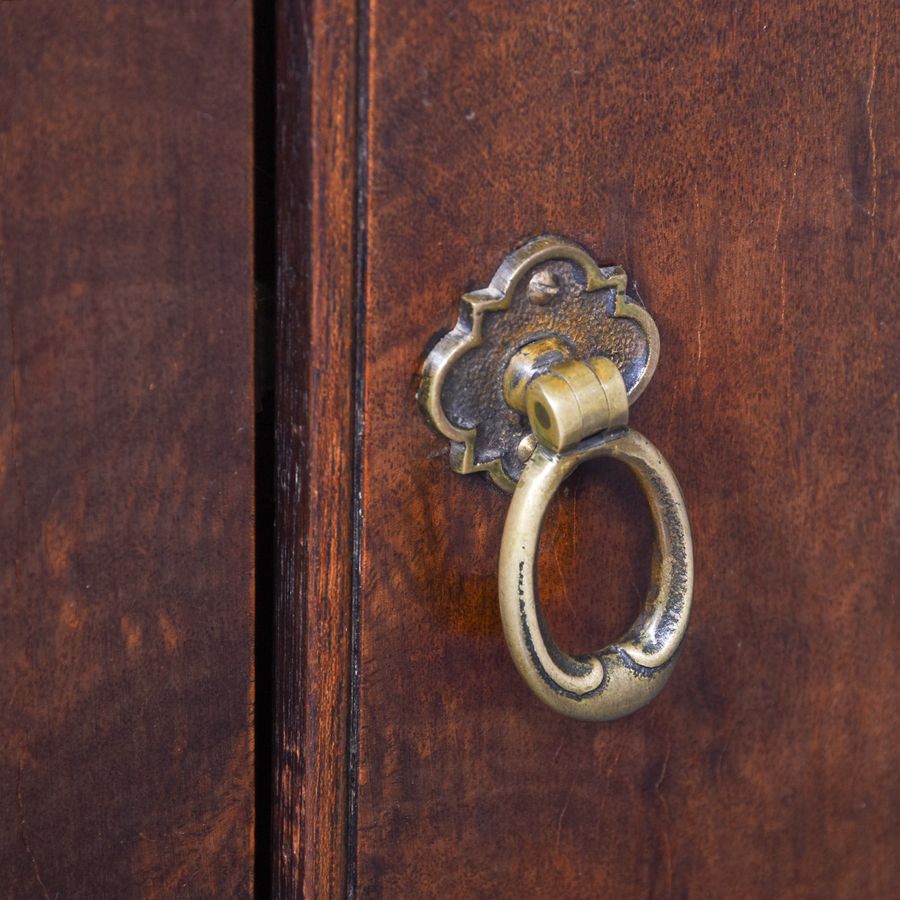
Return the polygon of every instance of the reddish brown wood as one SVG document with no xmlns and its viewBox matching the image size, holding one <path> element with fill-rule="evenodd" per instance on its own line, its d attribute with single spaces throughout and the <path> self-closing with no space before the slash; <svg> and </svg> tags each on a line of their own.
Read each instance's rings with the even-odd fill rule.
<svg viewBox="0 0 900 900">
<path fill-rule="evenodd" d="M 368 201 L 361 586 L 359 795 L 356 893 L 360 896 L 543 897 L 608 893 L 618 897 L 887 897 L 897 885 L 897 705 L 893 698 L 898 500 L 895 317 L 896 273 L 896 23 L 886 7 L 843 0 L 790 4 L 564 2 L 541 4 L 383 0 L 372 4 L 365 193 Z M 485 285 L 502 257 L 522 240 L 547 230 L 580 239 L 604 261 L 624 264 L 660 327 L 663 354 L 657 376 L 635 409 L 632 422 L 661 448 L 682 481 L 697 540 L 696 610 L 683 657 L 665 692 L 648 709 L 615 724 L 593 725 L 566 720 L 541 707 L 517 676 L 505 650 L 496 605 L 496 566 L 506 498 L 482 480 L 457 476 L 447 467 L 445 442 L 426 430 L 413 402 L 416 371 L 429 338 L 452 324 L 460 290 Z M 646 513 L 634 486 L 600 465 L 573 480 L 548 528 L 542 573 L 552 622 L 575 650 L 608 641 L 629 620 L 646 582 L 649 553 Z"/>
<path fill-rule="evenodd" d="M 0 184 L 0 599 L 0 893 L 7 897 L 249 897 L 253 862 L 252 640 L 253 622 L 252 193 L 250 3 L 24 2 L 0 5 Z"/>
<path fill-rule="evenodd" d="M 346 891 L 348 782 L 348 735 L 353 558 L 355 260 L 357 3 L 353 0 L 297 2 L 283 0 L 278 13 L 278 238 L 277 454 L 278 547 L 275 622 L 275 759 L 273 829 L 273 880 L 278 897 L 339 897 Z"/>
</svg>

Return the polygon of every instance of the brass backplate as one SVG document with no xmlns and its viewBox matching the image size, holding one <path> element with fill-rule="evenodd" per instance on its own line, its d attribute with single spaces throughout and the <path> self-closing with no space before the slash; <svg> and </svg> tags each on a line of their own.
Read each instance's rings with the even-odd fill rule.
<svg viewBox="0 0 900 900">
<path fill-rule="evenodd" d="M 532 239 L 505 259 L 487 288 L 463 294 L 457 324 L 432 349 L 424 363 L 418 401 L 431 426 L 451 441 L 451 467 L 462 474 L 484 470 L 502 489 L 513 490 L 535 441 L 526 414 L 509 403 L 511 362 L 528 344 L 548 340 L 572 359 L 585 361 L 602 355 L 613 361 L 623 377 L 630 405 L 638 397 L 652 377 L 658 358 L 659 346 L 657 326 L 643 306 L 626 296 L 627 275 L 620 266 L 599 267 L 582 246 L 559 236 L 547 235 Z"/>
</svg>

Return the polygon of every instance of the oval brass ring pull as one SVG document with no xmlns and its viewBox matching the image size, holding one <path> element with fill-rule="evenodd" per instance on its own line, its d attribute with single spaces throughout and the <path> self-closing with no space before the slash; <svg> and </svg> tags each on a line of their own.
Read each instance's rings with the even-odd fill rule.
<svg viewBox="0 0 900 900">
<path fill-rule="evenodd" d="M 500 552 L 499 581 L 500 610 L 507 644 L 518 670 L 535 694 L 557 711 L 579 719 L 606 720 L 622 717 L 648 703 L 667 682 L 688 622 L 692 592 L 693 566 L 691 536 L 681 491 L 671 470 L 656 448 L 640 434 L 627 430 L 616 435 L 597 437 L 559 455 L 539 446 L 523 470 L 509 507 Z M 638 620 L 621 639 L 588 657 L 571 657 L 558 649 L 544 622 L 537 587 L 537 562 L 542 522 L 549 504 L 564 480 L 583 462 L 603 456 L 621 460 L 634 472 L 649 502 L 656 531 L 651 587 Z"/>
<path fill-rule="evenodd" d="M 649 312 L 626 295 L 627 276 L 621 267 L 599 267 L 581 246 L 551 234 L 533 239 L 506 258 L 487 288 L 463 294 L 458 324 L 433 347 L 425 360 L 418 397 L 423 413 L 435 429 L 451 441 L 450 464 L 459 473 L 485 472 L 502 488 L 513 493 L 501 544 L 499 575 L 500 609 L 506 640 L 516 667 L 536 695 L 558 712 L 580 719 L 609 720 L 628 714 L 650 701 L 668 681 L 686 630 L 692 598 L 693 561 L 690 529 L 681 490 L 667 462 L 647 439 L 628 429 L 629 407 L 643 393 L 658 363 L 660 337 Z M 639 618 L 619 641 L 587 657 L 571 657 L 557 648 L 544 623 L 537 588 L 537 562 L 543 515 L 560 485 L 582 462 L 605 455 L 623 461 L 638 479 L 650 504 L 656 531 L 651 587 Z"/>
</svg>

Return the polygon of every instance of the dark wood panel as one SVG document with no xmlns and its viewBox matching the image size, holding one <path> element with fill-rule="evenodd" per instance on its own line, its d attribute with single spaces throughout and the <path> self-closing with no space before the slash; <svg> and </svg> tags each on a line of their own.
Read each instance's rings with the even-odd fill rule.
<svg viewBox="0 0 900 900">
<path fill-rule="evenodd" d="M 0 380 L 0 679 L 0 883 L 5 897 L 249 896 L 253 862 L 252 648 L 253 623 L 252 177 L 250 3 L 21 2 L 0 7 L 0 180 Z"/>
<path fill-rule="evenodd" d="M 337 897 L 345 894 L 347 864 L 349 708 L 354 538 L 354 401 L 357 120 L 357 0 L 298 2 L 286 0 L 278 4 L 278 144 L 277 489 L 277 554 L 275 624 L 275 755 L 273 825 L 273 881 L 276 897 Z"/>
<path fill-rule="evenodd" d="M 789 5 L 746 3 L 446 3 L 381 0 L 372 5 L 366 194 L 368 203 L 363 477 L 357 893 L 361 896 L 551 897 L 608 891 L 620 897 L 886 897 L 898 881 L 894 675 L 897 490 L 896 347 L 891 346 L 896 290 L 896 21 L 877 5 L 838 0 Z M 426 429 L 413 403 L 417 368 L 429 337 L 453 324 L 459 291 L 486 284 L 503 255 L 531 235 L 549 231 L 580 239 L 604 262 L 623 264 L 661 327 L 662 359 L 655 379 L 634 410 L 633 423 L 661 448 L 682 481 L 697 540 L 696 609 L 683 657 L 665 692 L 648 708 L 623 721 L 600 726 L 566 720 L 538 705 L 507 659 L 496 604 L 496 561 L 507 498 L 483 482 L 451 473 L 444 442 Z M 552 623 L 580 650 L 608 641 L 629 620 L 646 584 L 649 551 L 646 515 L 637 491 L 614 468 L 599 466 L 574 478 L 548 526 L 542 573 Z"/>
</svg>

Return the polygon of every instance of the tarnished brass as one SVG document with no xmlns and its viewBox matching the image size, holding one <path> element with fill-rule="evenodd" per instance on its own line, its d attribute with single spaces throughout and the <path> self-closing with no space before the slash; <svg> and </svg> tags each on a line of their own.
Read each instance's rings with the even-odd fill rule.
<svg viewBox="0 0 900 900">
<path fill-rule="evenodd" d="M 527 413 L 526 391 L 533 379 L 548 372 L 555 364 L 571 359 L 571 350 L 559 337 L 549 337 L 528 343 L 513 355 L 506 368 L 503 380 L 503 397 L 511 408 L 522 413 Z"/>
<path fill-rule="evenodd" d="M 628 420 L 628 399 L 623 379 L 615 364 L 604 356 L 584 362 L 573 359 L 554 366 L 545 374 L 531 381 L 526 390 L 526 410 L 532 430 L 540 443 L 556 452 L 567 450 L 586 438 L 603 431 L 624 428 Z"/>
<path fill-rule="evenodd" d="M 640 396 L 655 371 L 658 358 L 658 331 L 646 309 L 626 296 L 626 272 L 620 267 L 599 267 L 581 246 L 557 236 L 541 236 L 530 241 L 505 259 L 487 288 L 463 294 L 457 324 L 432 348 L 424 364 L 418 398 L 422 411 L 433 427 L 451 441 L 450 458 L 452 469 L 463 474 L 484 470 L 500 487 L 512 492 L 524 466 L 519 445 L 532 432 L 524 409 L 514 400 L 512 406 L 505 397 L 510 387 L 504 385 L 513 358 L 532 342 L 552 338 L 567 358 L 585 360 L 606 356 L 621 371 L 630 404 Z"/>
<path fill-rule="evenodd" d="M 648 703 L 668 681 L 687 626 L 692 598 L 693 564 L 691 535 L 683 498 L 675 476 L 657 449 L 643 435 L 626 430 L 592 438 L 559 455 L 540 445 L 526 467 L 514 493 L 506 519 L 500 551 L 499 572 L 500 609 L 507 644 L 517 668 L 534 693 L 555 710 L 577 719 L 606 720 L 622 717 Z M 575 658 L 560 651 L 550 635 L 542 617 L 537 585 L 537 558 L 542 522 L 549 503 L 562 483 L 582 462 L 603 456 L 619 459 L 632 469 L 649 501 L 656 532 L 651 586 L 638 619 L 622 638 L 590 656 Z"/>
<path fill-rule="evenodd" d="M 620 267 L 599 268 L 583 248 L 565 239 L 546 235 L 531 241 L 505 259 L 488 288 L 463 295 L 458 323 L 427 355 L 417 400 L 430 424 L 451 441 L 450 465 L 461 474 L 484 471 L 500 486 L 513 492 L 500 550 L 499 593 L 504 634 L 515 664 L 533 691 L 552 708 L 571 717 L 593 720 L 615 719 L 639 708 L 655 696 L 670 676 L 689 619 L 693 579 L 692 541 L 684 501 L 673 472 L 649 440 L 627 428 L 629 406 L 644 391 L 658 360 L 658 332 L 648 312 L 625 295 L 627 277 Z M 635 473 L 650 504 L 657 536 L 650 590 L 639 619 L 620 640 L 587 657 L 570 657 L 557 648 L 544 623 L 536 584 L 539 541 L 545 511 L 563 481 L 584 461 L 604 456 L 620 459 Z"/>
</svg>

